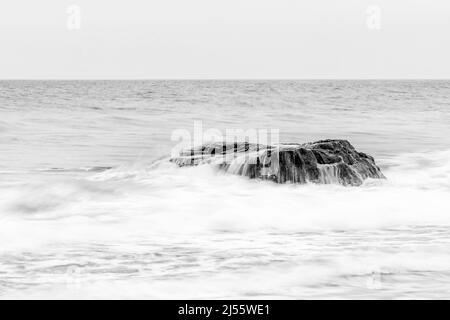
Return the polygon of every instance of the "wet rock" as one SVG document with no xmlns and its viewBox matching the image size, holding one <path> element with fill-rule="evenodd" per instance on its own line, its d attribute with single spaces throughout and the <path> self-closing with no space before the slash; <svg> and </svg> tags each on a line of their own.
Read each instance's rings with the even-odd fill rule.
<svg viewBox="0 0 450 320">
<path fill-rule="evenodd" d="M 329 184 L 333 183 L 357 186 L 362 184 L 366 178 L 384 178 L 383 174 L 371 156 L 357 151 L 347 140 L 322 140 L 313 143 L 297 144 L 283 144 L 272 146 L 248 143 L 213 143 L 182 151 L 178 157 L 174 157 L 169 160 L 181 166 L 190 166 L 202 164 L 211 164 L 228 173 L 240 175 L 255 179 L 271 180 L 278 183 L 286 183 L 286 182 L 303 184 L 308 182 Z"/>
</svg>

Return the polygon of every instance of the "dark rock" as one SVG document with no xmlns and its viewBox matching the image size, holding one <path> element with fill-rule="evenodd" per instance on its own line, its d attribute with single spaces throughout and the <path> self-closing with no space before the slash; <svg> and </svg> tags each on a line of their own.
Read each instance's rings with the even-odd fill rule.
<svg viewBox="0 0 450 320">
<path fill-rule="evenodd" d="M 303 184 L 308 182 L 321 183 L 338 183 L 344 185 L 361 185 L 366 178 L 385 178 L 372 157 L 356 150 L 347 140 L 322 140 L 317 142 L 302 144 L 282 144 L 274 146 L 246 143 L 214 143 L 183 151 L 179 156 L 169 160 L 181 166 L 189 166 L 209 163 L 229 173 L 260 179 L 269 180 L 279 183 L 291 182 Z"/>
</svg>

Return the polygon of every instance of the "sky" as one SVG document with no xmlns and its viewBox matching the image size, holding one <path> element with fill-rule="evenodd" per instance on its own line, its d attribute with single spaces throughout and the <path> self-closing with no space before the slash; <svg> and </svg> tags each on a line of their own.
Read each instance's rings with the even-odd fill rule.
<svg viewBox="0 0 450 320">
<path fill-rule="evenodd" d="M 0 0 L 0 79 L 377 79 L 407 79 L 411 78 L 450 79 L 450 0 L 307 0 L 38 0 Z"/>
</svg>

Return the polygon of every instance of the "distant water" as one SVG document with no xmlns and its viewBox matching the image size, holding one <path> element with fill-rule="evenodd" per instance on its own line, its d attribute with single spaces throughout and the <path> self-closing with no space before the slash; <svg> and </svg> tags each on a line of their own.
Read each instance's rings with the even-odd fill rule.
<svg viewBox="0 0 450 320">
<path fill-rule="evenodd" d="M 450 298 L 450 81 L 41 81 L 1 81 L 0 86 L 0 298 L 436 298 Z M 367 181 L 362 187 L 344 187 L 336 185 L 279 185 L 219 173 L 210 167 L 180 168 L 164 161 L 175 144 L 170 138 L 174 129 L 192 130 L 195 120 L 202 120 L 204 129 L 251 128 L 279 128 L 281 142 L 305 142 L 328 138 L 346 138 L 359 150 L 373 155 L 388 179 Z"/>
</svg>

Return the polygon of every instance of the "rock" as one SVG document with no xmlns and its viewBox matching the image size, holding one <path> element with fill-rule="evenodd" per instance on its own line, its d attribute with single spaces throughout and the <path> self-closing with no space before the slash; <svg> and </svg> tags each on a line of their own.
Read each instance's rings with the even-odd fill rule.
<svg viewBox="0 0 450 320">
<path fill-rule="evenodd" d="M 308 182 L 329 184 L 333 183 L 356 186 L 361 185 L 366 178 L 385 178 L 372 157 L 364 153 L 356 151 L 354 147 L 346 140 L 322 140 L 313 143 L 297 144 L 283 144 L 272 146 L 248 143 L 213 143 L 182 151 L 178 157 L 169 159 L 180 166 L 190 166 L 209 163 L 226 172 L 256 179 L 271 180 L 278 183 L 284 183 L 289 182 L 303 184 Z"/>
</svg>

